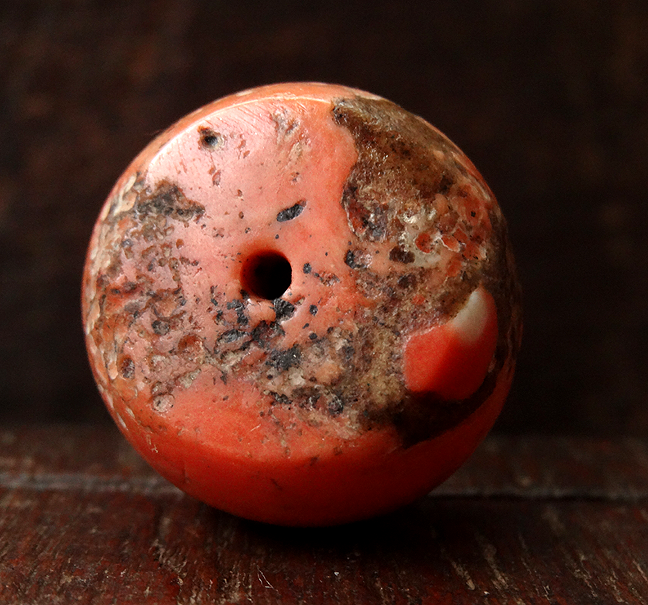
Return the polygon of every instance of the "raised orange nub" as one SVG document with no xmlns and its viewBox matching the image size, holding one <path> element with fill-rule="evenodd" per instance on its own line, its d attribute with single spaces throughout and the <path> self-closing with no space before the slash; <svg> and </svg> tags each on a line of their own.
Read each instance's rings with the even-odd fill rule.
<svg viewBox="0 0 648 605">
<path fill-rule="evenodd" d="M 411 391 L 419 393 L 430 392 L 448 400 L 459 400 L 466 399 L 476 391 L 484 380 L 494 356 L 498 338 L 497 311 L 493 298 L 484 288 L 480 287 L 471 294 L 465 306 L 453 319 L 443 324 L 412 335 L 406 343 L 405 352 L 405 378 L 407 386 Z"/>
</svg>

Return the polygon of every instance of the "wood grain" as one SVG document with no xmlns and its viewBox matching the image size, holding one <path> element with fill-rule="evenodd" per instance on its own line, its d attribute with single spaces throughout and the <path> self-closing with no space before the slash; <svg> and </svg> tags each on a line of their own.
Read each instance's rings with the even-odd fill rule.
<svg viewBox="0 0 648 605">
<path fill-rule="evenodd" d="M 648 442 L 630 439 L 614 441 L 533 437 L 517 438 L 491 437 L 453 478 L 419 503 L 386 517 L 342 527 L 312 530 L 279 528 L 245 521 L 212 509 L 182 494 L 150 470 L 113 429 L 82 426 L 43 427 L 0 431 L 0 603 L 122 603 L 197 604 L 264 603 L 414 604 L 645 603 L 648 599 Z"/>
</svg>

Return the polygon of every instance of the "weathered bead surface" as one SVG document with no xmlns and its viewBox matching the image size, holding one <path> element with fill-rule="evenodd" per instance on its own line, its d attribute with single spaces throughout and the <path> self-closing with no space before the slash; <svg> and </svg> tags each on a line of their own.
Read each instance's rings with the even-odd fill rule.
<svg viewBox="0 0 648 605">
<path fill-rule="evenodd" d="M 285 84 L 258 88 L 222 99 L 187 116 L 151 143 L 122 175 L 101 211 L 88 252 L 83 290 L 83 315 L 91 364 L 102 396 L 120 429 L 147 461 L 180 488 L 214 506 L 253 519 L 282 524 L 311 525 L 345 522 L 389 511 L 422 495 L 455 471 L 494 423 L 511 384 L 521 329 L 519 294 L 505 223 L 495 198 L 473 165 L 457 147 L 431 125 L 386 100 L 355 89 L 321 84 Z"/>
</svg>

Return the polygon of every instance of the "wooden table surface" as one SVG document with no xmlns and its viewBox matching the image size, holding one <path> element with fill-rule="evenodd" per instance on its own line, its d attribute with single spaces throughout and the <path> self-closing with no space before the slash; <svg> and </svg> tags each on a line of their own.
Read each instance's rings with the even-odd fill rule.
<svg viewBox="0 0 648 605">
<path fill-rule="evenodd" d="M 389 516 L 343 527 L 320 529 L 286 529 L 245 521 L 212 509 L 179 492 L 147 467 L 113 428 L 68 425 L 48 427 L 20 427 L 0 431 L 0 604 L 112 603 L 203 604 L 267 603 L 404 604 L 550 603 L 569 604 L 648 603 L 648 442 L 628 439 L 609 440 L 545 437 L 490 437 L 454 477 L 421 501 Z"/>
</svg>

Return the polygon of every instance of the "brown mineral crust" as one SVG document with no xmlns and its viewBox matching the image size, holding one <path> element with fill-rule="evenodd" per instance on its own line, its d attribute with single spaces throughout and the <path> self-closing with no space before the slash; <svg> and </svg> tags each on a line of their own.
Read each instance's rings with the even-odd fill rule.
<svg viewBox="0 0 648 605">
<path fill-rule="evenodd" d="M 153 192 L 140 189 L 133 195 L 133 183 L 115 194 L 99 227 L 94 257 L 89 257 L 89 279 L 95 283 L 85 283 L 84 298 L 86 329 L 93 345 L 89 353 L 101 356 L 101 364 L 95 364 L 98 383 L 107 391 L 109 381 L 113 381 L 126 400 L 138 394 L 130 385 L 146 371 L 154 406 L 160 409 L 159 396 L 170 394 L 178 382 L 187 384 L 186 374 L 195 368 L 195 353 L 189 361 L 185 358 L 189 348 L 187 333 L 192 323 L 185 310 L 187 303 L 181 283 L 182 266 L 190 263 L 189 259 L 175 255 L 171 236 L 177 222 L 186 223 L 199 220 L 204 212 L 204 207 L 186 199 L 179 187 L 162 180 Z M 146 369 L 137 366 L 132 357 L 124 352 L 125 345 L 134 341 L 147 342 Z M 168 353 L 170 340 L 178 342 L 180 346 L 172 349 L 176 374 L 169 376 L 164 355 Z"/>
<path fill-rule="evenodd" d="M 433 393 L 411 393 L 404 391 L 402 378 L 384 405 L 367 405 L 362 420 L 363 426 L 390 423 L 396 426 L 406 447 L 444 432 L 476 410 L 493 392 L 498 374 L 508 359 L 515 359 L 520 339 L 520 293 L 504 219 L 490 191 L 465 155 L 443 135 L 417 117 L 387 100 L 358 97 L 336 100 L 333 109 L 334 120 L 352 132 L 359 157 L 347 181 L 342 201 L 352 231 L 363 245 L 349 251 L 346 264 L 357 271 L 357 285 L 368 297 L 383 301 L 372 311 L 376 330 L 364 335 L 362 350 L 365 358 L 378 357 L 385 351 L 402 351 L 403 337 L 421 327 L 446 321 L 456 314 L 474 289 L 481 281 L 494 298 L 498 311 L 499 333 L 495 361 L 481 387 L 465 401 L 444 401 Z M 373 243 L 387 245 L 392 266 L 386 275 L 373 272 L 368 261 L 358 262 L 356 258 L 365 258 Z M 392 356 L 392 371 L 400 366 L 398 354 Z M 383 385 L 385 380 L 368 369 L 370 377 Z M 380 371 L 389 366 L 374 364 Z"/>
</svg>

